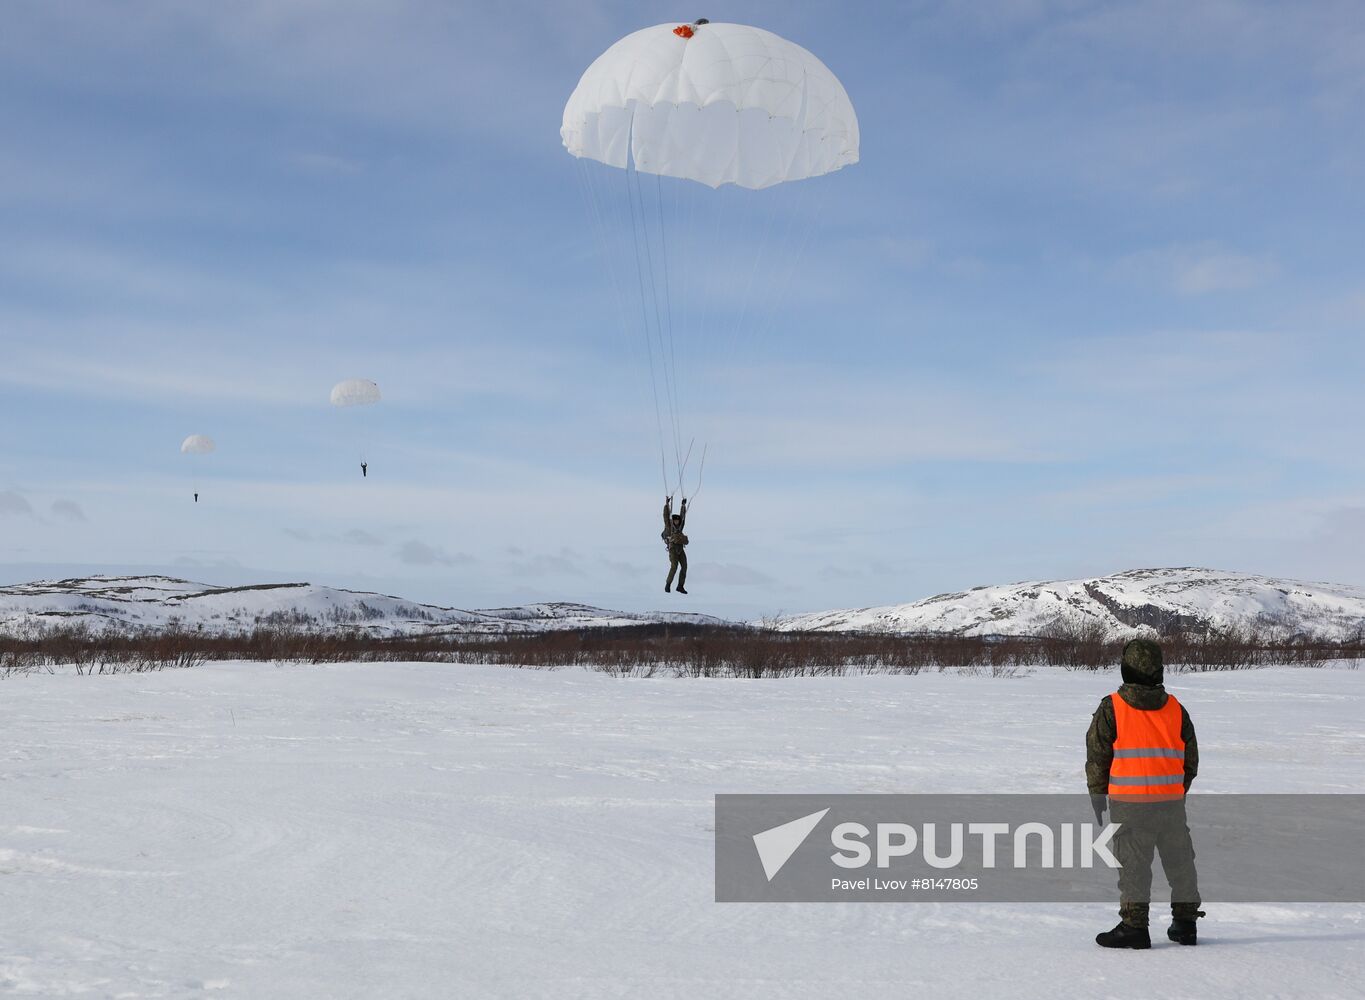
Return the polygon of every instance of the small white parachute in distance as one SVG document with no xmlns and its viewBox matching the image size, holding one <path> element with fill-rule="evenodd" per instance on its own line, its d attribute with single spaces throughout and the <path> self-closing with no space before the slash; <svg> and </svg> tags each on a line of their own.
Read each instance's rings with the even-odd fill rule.
<svg viewBox="0 0 1365 1000">
<path fill-rule="evenodd" d="M 561 136 L 568 153 L 620 168 L 633 164 L 639 172 L 694 180 L 714 188 L 728 183 L 752 190 L 826 174 L 859 161 L 859 129 L 856 114 L 841 82 L 821 61 L 805 48 L 761 28 L 731 23 L 668 24 L 641 29 L 617 41 L 587 68 L 564 108 Z"/>
<path fill-rule="evenodd" d="M 203 455 L 212 453 L 216 451 L 216 443 L 211 437 L 200 434 L 192 434 L 184 439 L 180 447 L 180 453 L 194 455 Z"/>
<path fill-rule="evenodd" d="M 378 384 L 373 380 L 357 378 L 340 381 L 331 389 L 330 398 L 332 405 L 339 407 L 349 407 L 375 404 L 382 399 Z"/>
</svg>

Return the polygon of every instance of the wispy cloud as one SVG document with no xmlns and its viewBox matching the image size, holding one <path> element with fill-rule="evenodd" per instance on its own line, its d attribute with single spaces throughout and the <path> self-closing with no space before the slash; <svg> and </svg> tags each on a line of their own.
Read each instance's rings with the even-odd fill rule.
<svg viewBox="0 0 1365 1000">
<path fill-rule="evenodd" d="M 449 553 L 440 547 L 432 545 L 416 540 L 410 540 L 400 545 L 396 553 L 399 560 L 404 564 L 423 567 L 436 566 L 451 567 L 471 565 L 478 561 L 473 556 L 465 553 Z"/>
<path fill-rule="evenodd" d="M 1279 266 L 1270 255 L 1241 253 L 1210 244 L 1177 245 L 1130 254 L 1122 258 L 1115 267 L 1115 273 L 1123 277 L 1162 285 L 1182 295 L 1193 296 L 1252 289 L 1274 279 L 1279 273 Z"/>
<path fill-rule="evenodd" d="M 30 516 L 34 513 L 32 506 L 26 498 L 12 490 L 0 491 L 0 515 L 23 516 Z"/>
<path fill-rule="evenodd" d="M 751 587 L 772 587 L 778 582 L 774 577 L 751 566 L 731 563 L 708 563 L 698 563 L 692 576 L 728 586 Z"/>
<path fill-rule="evenodd" d="M 342 540 L 349 544 L 372 547 L 384 545 L 383 539 L 377 535 L 364 529 L 354 528 L 343 533 Z"/>
<path fill-rule="evenodd" d="M 286 154 L 284 161 L 293 168 L 308 174 L 335 175 L 352 175 L 361 172 L 365 165 L 360 161 L 343 156 L 314 151 L 300 151 Z"/>
<path fill-rule="evenodd" d="M 567 548 L 563 548 L 557 553 L 542 553 L 530 555 L 513 562 L 509 568 L 514 575 L 522 577 L 535 578 L 554 575 L 581 577 L 586 575 L 582 565 L 583 561 L 582 555 Z"/>
<path fill-rule="evenodd" d="M 639 563 L 604 558 L 600 560 L 601 565 L 611 573 L 626 579 L 637 580 L 649 575 L 650 571 L 649 567 Z"/>
<path fill-rule="evenodd" d="M 83 522 L 87 520 L 84 510 L 78 503 L 67 499 L 55 499 L 50 506 L 50 511 L 57 518 L 71 522 Z"/>
</svg>

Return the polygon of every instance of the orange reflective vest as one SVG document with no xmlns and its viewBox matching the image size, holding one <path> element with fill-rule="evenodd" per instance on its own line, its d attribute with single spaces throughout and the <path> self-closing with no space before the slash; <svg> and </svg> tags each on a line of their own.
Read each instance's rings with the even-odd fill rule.
<svg viewBox="0 0 1365 1000">
<path fill-rule="evenodd" d="M 1169 695 L 1163 707 L 1155 710 L 1135 709 L 1116 693 L 1111 696 L 1117 732 L 1107 794 L 1112 798 L 1147 802 L 1182 798 L 1184 794 L 1184 763 L 1185 745 L 1182 735 L 1182 707 L 1175 697 Z"/>
</svg>

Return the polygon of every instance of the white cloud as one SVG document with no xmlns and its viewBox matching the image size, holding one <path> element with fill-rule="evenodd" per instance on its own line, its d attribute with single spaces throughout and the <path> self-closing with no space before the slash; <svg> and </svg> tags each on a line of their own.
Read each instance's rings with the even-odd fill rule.
<svg viewBox="0 0 1365 1000">
<path fill-rule="evenodd" d="M 582 577 L 586 575 L 582 567 L 583 556 L 567 548 L 563 548 L 557 553 L 545 553 L 535 554 L 510 564 L 510 571 L 516 576 L 534 578 L 551 575 Z"/>
<path fill-rule="evenodd" d="M 33 514 L 33 509 L 29 501 L 17 492 L 10 490 L 0 491 L 0 515 L 29 516 Z"/>
<path fill-rule="evenodd" d="M 300 151 L 285 155 L 284 160 L 290 167 L 303 173 L 322 175 L 352 175 L 364 171 L 364 165 L 361 161 L 338 155 L 313 151 Z"/>
<path fill-rule="evenodd" d="M 383 544 L 383 539 L 368 530 L 356 528 L 348 530 L 342 534 L 342 540 L 350 544 L 369 547 L 379 546 Z"/>
<path fill-rule="evenodd" d="M 73 522 L 83 522 L 87 520 L 84 510 L 78 503 L 67 499 L 56 499 L 51 503 L 50 508 L 52 514 L 61 519 Z"/>
<path fill-rule="evenodd" d="M 702 563 L 698 562 L 692 572 L 694 588 L 699 579 L 724 585 L 746 587 L 772 587 L 779 581 L 770 575 L 750 566 L 732 563 Z"/>
<path fill-rule="evenodd" d="M 470 565 L 478 561 L 472 556 L 465 553 L 449 553 L 440 547 L 415 540 L 409 540 L 398 547 L 397 554 L 400 561 L 406 564 L 416 566 L 439 566 L 449 567 Z"/>
<path fill-rule="evenodd" d="M 1182 295 L 1194 296 L 1256 288 L 1275 278 L 1279 272 L 1278 264 L 1268 255 L 1247 254 L 1226 249 L 1214 243 L 1176 245 L 1134 253 L 1121 258 L 1114 269 L 1118 276 L 1132 280 L 1161 284 Z"/>
</svg>

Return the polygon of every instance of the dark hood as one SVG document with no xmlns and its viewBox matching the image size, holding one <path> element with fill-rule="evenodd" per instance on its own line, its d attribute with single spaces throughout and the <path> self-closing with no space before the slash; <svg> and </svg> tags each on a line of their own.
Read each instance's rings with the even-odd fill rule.
<svg viewBox="0 0 1365 1000">
<path fill-rule="evenodd" d="M 1148 639 L 1135 639 L 1126 644 L 1123 650 L 1121 664 L 1121 675 L 1125 684 L 1135 685 L 1160 686 L 1164 680 L 1163 658 L 1160 647 L 1156 642 Z"/>
<path fill-rule="evenodd" d="M 1129 683 L 1125 682 L 1118 690 L 1119 696 L 1132 708 L 1146 711 L 1157 710 L 1163 707 L 1167 703 L 1168 695 L 1161 684 L 1154 685 Z"/>
</svg>

